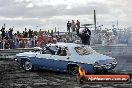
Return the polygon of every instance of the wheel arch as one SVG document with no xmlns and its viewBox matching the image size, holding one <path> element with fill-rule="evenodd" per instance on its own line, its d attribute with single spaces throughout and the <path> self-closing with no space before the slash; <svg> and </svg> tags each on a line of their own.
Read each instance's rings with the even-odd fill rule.
<svg viewBox="0 0 132 88">
<path fill-rule="evenodd" d="M 31 60 L 27 57 L 21 57 L 20 59 L 20 63 L 21 67 L 22 65 L 25 61 L 29 61 Z"/>
<path fill-rule="evenodd" d="M 31 60 L 27 57 L 21 57 L 20 62 L 21 63 L 24 61 L 29 61 Z"/>
<path fill-rule="evenodd" d="M 67 71 L 69 67 L 75 67 L 75 66 L 79 67 L 79 64 L 75 63 L 68 63 L 67 67 Z"/>
<path fill-rule="evenodd" d="M 29 71 L 34 69 L 33 65 L 32 65 L 30 70 L 26 70 L 25 67 L 24 67 L 26 62 L 30 62 L 31 64 L 30 58 L 26 57 L 21 57 L 21 61 L 20 64 L 22 68 L 26 71 Z"/>
</svg>

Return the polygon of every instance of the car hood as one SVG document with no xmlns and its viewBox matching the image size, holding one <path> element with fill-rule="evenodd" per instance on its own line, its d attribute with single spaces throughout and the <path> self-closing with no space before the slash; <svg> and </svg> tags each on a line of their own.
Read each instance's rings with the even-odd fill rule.
<svg viewBox="0 0 132 88">
<path fill-rule="evenodd" d="M 79 59 L 76 59 L 77 62 L 86 63 L 91 64 L 95 64 L 93 63 L 98 62 L 100 64 L 104 64 L 113 63 L 115 60 L 116 59 L 102 54 L 96 54 L 98 53 L 94 54 L 88 55 L 83 55 L 79 57 L 76 57 Z M 73 60 L 75 61 L 75 59 Z"/>
</svg>

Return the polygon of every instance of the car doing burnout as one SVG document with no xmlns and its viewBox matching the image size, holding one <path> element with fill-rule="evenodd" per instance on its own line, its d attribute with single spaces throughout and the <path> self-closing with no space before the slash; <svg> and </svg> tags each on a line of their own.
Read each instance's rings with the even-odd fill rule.
<svg viewBox="0 0 132 88">
<path fill-rule="evenodd" d="M 101 54 L 98 53 L 90 47 L 85 45 L 78 44 L 72 43 L 58 43 L 56 44 L 46 44 L 48 45 L 44 48 L 43 49 L 38 47 L 34 48 L 34 50 L 33 51 L 16 54 L 16 59 L 15 59 L 17 63 L 21 65 L 23 69 L 29 71 L 27 70 L 40 69 L 44 69 L 48 70 L 64 72 L 68 72 L 72 74 L 76 74 L 79 67 L 82 67 L 86 72 L 87 73 L 104 72 L 114 69 L 116 67 L 117 63 L 115 59 L 116 58 L 114 58 Z"/>
</svg>

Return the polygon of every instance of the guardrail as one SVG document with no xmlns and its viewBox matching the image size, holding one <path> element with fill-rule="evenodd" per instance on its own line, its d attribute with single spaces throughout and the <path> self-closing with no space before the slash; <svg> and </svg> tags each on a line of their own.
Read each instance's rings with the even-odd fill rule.
<svg viewBox="0 0 132 88">
<path fill-rule="evenodd" d="M 33 48 L 19 48 L 17 49 L 0 49 L 0 57 L 1 59 L 8 58 L 15 58 L 16 54 L 18 53 L 27 52 L 33 50 Z"/>
</svg>

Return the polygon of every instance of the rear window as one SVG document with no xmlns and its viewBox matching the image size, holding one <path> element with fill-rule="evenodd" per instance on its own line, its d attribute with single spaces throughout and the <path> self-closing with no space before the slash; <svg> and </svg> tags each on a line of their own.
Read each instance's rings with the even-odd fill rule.
<svg viewBox="0 0 132 88">
<path fill-rule="evenodd" d="M 93 48 L 83 47 L 75 47 L 76 52 L 80 55 L 87 55 L 92 54 L 97 52 L 92 49 Z"/>
</svg>

